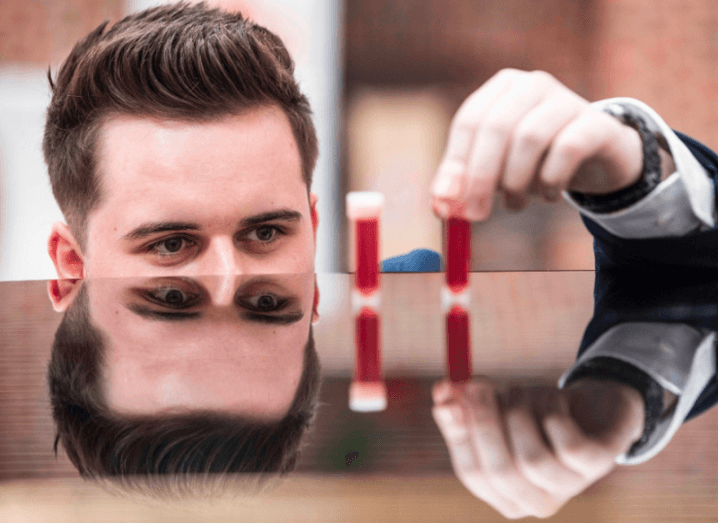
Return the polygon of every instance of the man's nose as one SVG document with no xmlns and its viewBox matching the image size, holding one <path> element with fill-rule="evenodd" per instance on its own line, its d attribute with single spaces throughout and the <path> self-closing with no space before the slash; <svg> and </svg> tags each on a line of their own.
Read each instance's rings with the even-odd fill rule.
<svg viewBox="0 0 718 523">
<path fill-rule="evenodd" d="M 233 238 L 229 237 L 213 238 L 207 250 L 204 254 L 199 264 L 198 269 L 202 276 L 213 276 L 236 275 L 245 274 L 247 267 L 244 259 L 241 255 L 234 243 Z"/>
<path fill-rule="evenodd" d="M 218 307 L 227 307 L 233 305 L 235 293 L 239 283 L 242 277 L 234 274 L 224 274 L 205 277 L 206 282 L 206 286 L 210 294 L 212 305 Z"/>
</svg>

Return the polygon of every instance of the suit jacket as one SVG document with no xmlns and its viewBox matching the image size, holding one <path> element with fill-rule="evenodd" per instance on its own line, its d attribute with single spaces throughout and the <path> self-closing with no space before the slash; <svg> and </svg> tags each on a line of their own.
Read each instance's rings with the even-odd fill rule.
<svg viewBox="0 0 718 523">
<path fill-rule="evenodd" d="M 582 377 L 608 378 L 631 384 L 641 392 L 646 403 L 646 422 L 643 436 L 618 462 L 624 464 L 636 464 L 651 458 L 665 446 L 681 424 L 701 414 L 718 402 L 718 383 L 715 372 L 715 332 L 718 328 L 718 228 L 682 236 L 647 239 L 626 239 L 615 236 L 585 216 L 584 222 L 594 238 L 595 265 L 594 313 L 581 342 L 576 363 L 558 382 L 563 387 Z M 713 180 L 713 191 L 718 173 L 718 156 L 702 144 L 680 133 L 676 133 Z M 664 416 L 663 394 L 664 388 L 678 395 L 678 405 L 670 416 Z"/>
</svg>

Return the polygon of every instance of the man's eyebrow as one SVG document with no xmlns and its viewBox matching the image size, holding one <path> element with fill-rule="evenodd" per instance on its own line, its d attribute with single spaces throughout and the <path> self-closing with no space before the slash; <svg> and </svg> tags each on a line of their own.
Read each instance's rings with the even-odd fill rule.
<svg viewBox="0 0 718 523">
<path fill-rule="evenodd" d="M 280 315 L 268 315 L 251 312 L 243 312 L 241 315 L 243 319 L 251 322 L 275 325 L 290 325 L 298 322 L 302 320 L 304 316 L 304 312 L 295 313 L 291 313 Z"/>
<path fill-rule="evenodd" d="M 290 221 L 296 221 L 300 220 L 302 216 L 300 212 L 295 211 L 288 209 L 280 209 L 282 210 L 270 211 L 242 219 L 239 223 L 239 228 L 243 228 L 256 225 L 275 220 Z"/>
<path fill-rule="evenodd" d="M 154 222 L 152 223 L 145 223 L 134 229 L 122 238 L 125 241 L 132 241 L 150 236 L 157 233 L 166 232 L 174 232 L 186 230 L 199 230 L 201 227 L 197 224 L 185 222 Z"/>
<path fill-rule="evenodd" d="M 157 321 L 172 322 L 185 321 L 198 318 L 201 314 L 200 312 L 178 311 L 171 312 L 167 311 L 158 311 L 139 305 L 130 303 L 125 305 L 125 307 L 137 315 L 146 319 Z"/>
</svg>

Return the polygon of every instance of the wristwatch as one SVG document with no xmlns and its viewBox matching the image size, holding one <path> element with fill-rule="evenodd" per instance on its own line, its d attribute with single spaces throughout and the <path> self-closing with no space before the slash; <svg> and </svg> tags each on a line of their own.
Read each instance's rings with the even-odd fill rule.
<svg viewBox="0 0 718 523">
<path fill-rule="evenodd" d="M 659 146 L 668 152 L 669 149 L 664 137 L 650 131 L 642 114 L 636 109 L 628 105 L 618 103 L 614 103 L 605 107 L 603 111 L 636 130 L 639 134 L 642 142 L 643 154 L 643 167 L 641 175 L 638 181 L 630 186 L 609 194 L 599 195 L 590 195 L 577 192 L 569 192 L 572 198 L 581 206 L 594 213 L 610 213 L 626 208 L 642 199 L 660 184 L 662 176 Z"/>
</svg>

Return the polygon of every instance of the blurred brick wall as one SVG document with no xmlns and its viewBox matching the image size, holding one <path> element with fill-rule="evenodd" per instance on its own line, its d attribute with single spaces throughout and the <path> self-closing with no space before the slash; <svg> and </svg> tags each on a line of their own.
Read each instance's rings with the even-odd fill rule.
<svg viewBox="0 0 718 523">
<path fill-rule="evenodd" d="M 651 105 L 672 126 L 718 149 L 718 4 L 713 0 L 580 0 L 552 0 L 544 2 L 483 0 L 468 2 L 456 0 L 346 0 L 346 97 L 350 112 L 357 93 L 374 89 L 386 98 L 388 90 L 401 92 L 431 85 L 443 92 L 452 115 L 466 96 L 501 68 L 544 69 L 590 101 L 621 95 L 637 98 Z M 566 204 L 548 205 L 536 201 L 519 215 L 498 209 L 490 221 L 474 225 L 474 270 L 593 269 L 592 241 L 575 211 Z M 349 186 L 357 187 L 351 167 L 357 163 L 351 156 L 373 152 L 350 146 L 346 149 Z M 422 246 L 429 246 L 434 239 L 428 237 Z"/>
<path fill-rule="evenodd" d="M 592 96 L 598 98 L 617 96 L 629 96 L 640 99 L 655 109 L 672 127 L 703 141 L 712 148 L 718 148 L 718 4 L 713 0 L 664 0 L 659 2 L 648 0 L 599 0 L 596 5 L 597 22 L 596 41 L 593 69 Z"/>
<path fill-rule="evenodd" d="M 405 85 L 435 83 L 459 83 L 472 90 L 501 68 L 512 67 L 525 69 L 538 68 L 552 71 L 572 88 L 584 91 L 583 81 L 587 76 L 594 31 L 593 0 L 555 0 L 540 2 L 521 0 L 478 0 L 470 2 L 462 0 L 346 0 L 346 81 L 348 90 L 359 84 Z"/>
<path fill-rule="evenodd" d="M 349 178 L 348 186 L 356 190 L 387 190 L 387 184 L 373 183 L 379 173 L 393 170 L 385 147 L 379 151 L 353 136 L 358 126 L 353 119 L 363 120 L 358 110 L 371 97 L 380 106 L 401 99 L 403 105 L 417 90 L 431 88 L 435 96 L 444 96 L 446 114 L 435 118 L 430 134 L 438 137 L 440 150 L 444 148 L 450 119 L 466 97 L 500 69 L 510 67 L 527 70 L 540 69 L 548 71 L 584 97 L 590 98 L 593 90 L 597 21 L 595 0 L 554 0 L 543 2 L 481 0 L 473 2 L 453 0 L 346 0 L 345 93 L 347 107 L 345 168 Z M 576 213 L 564 201 L 552 206 L 537 200 L 521 213 L 508 212 L 498 205 L 491 220 L 473 226 L 472 270 L 593 269 L 591 239 Z M 406 238 L 406 220 L 390 220 L 392 199 L 388 197 L 382 239 L 403 238 L 414 243 L 410 247 L 403 242 L 382 251 L 392 255 L 415 248 L 434 248 L 440 241 L 434 228 L 420 228 L 424 238 Z M 435 220 L 429 207 L 423 202 L 442 152 L 433 163 L 412 170 L 428 174 L 402 187 L 402 198 L 421 202 L 421 206 L 412 210 L 417 218 Z M 396 147 L 394 163 L 408 157 L 415 159 L 419 156 L 407 147 Z M 396 119 L 395 129 L 397 133 L 412 122 Z M 426 114 L 426 108 L 417 108 L 416 114 Z M 393 211 L 406 212 L 407 208 L 403 206 Z"/>
<path fill-rule="evenodd" d="M 105 20 L 116 20 L 121 16 L 124 0 L 1 0 L 0 5 L 0 63 L 27 63 L 45 67 L 51 62 L 56 65 L 65 57 L 77 40 L 88 33 Z"/>
</svg>

